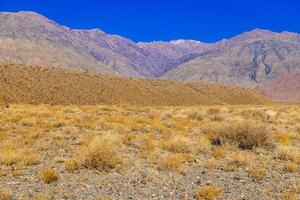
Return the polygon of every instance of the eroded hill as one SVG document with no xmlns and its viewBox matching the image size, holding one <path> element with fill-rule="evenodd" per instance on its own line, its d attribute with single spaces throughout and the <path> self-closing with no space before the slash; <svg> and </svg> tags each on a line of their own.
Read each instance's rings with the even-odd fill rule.
<svg viewBox="0 0 300 200">
<path fill-rule="evenodd" d="M 114 77 L 53 68 L 34 67 L 30 67 L 22 65 L 0 65 L 0 100 L 9 102 L 20 103 L 30 103 L 39 104 L 39 103 L 52 104 L 120 104 L 141 105 L 146 106 L 150 105 L 159 106 L 200 105 L 239 104 L 268 104 L 272 102 L 253 90 L 237 87 L 231 87 L 213 84 L 200 84 L 183 83 L 161 80 L 139 79 Z"/>
</svg>

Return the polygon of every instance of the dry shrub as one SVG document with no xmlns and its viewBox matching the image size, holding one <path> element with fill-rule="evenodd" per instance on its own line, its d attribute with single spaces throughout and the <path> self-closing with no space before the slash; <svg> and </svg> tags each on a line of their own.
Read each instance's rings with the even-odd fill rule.
<svg viewBox="0 0 300 200">
<path fill-rule="evenodd" d="M 212 170 L 213 169 L 217 169 L 219 167 L 220 163 L 219 161 L 214 158 L 213 158 L 206 160 L 203 164 L 202 166 L 205 168 Z"/>
<path fill-rule="evenodd" d="M 4 163 L 3 164 L 8 166 L 10 165 L 19 164 L 28 166 L 29 165 L 34 165 L 39 164 L 40 160 L 39 156 L 35 154 L 30 151 L 19 148 L 17 148 L 13 146 L 2 146 L 0 150 L 0 163 Z"/>
<path fill-rule="evenodd" d="M 67 160 L 64 162 L 64 166 L 67 171 L 72 173 L 73 172 L 77 171 L 79 169 L 80 165 L 78 161 L 76 160 Z"/>
<path fill-rule="evenodd" d="M 287 192 L 283 194 L 282 199 L 285 200 L 298 200 L 297 195 L 295 192 Z"/>
<path fill-rule="evenodd" d="M 300 151 L 298 149 L 294 148 L 291 146 L 279 145 L 281 146 L 278 146 L 276 154 L 277 154 L 277 158 L 278 158 L 282 160 L 289 160 L 295 163 L 300 164 Z"/>
<path fill-rule="evenodd" d="M 252 109 L 246 109 L 248 110 L 243 110 L 241 113 L 242 116 L 246 119 L 262 120 L 265 120 L 267 117 L 266 113 L 262 110 Z"/>
<path fill-rule="evenodd" d="M 276 141 L 283 145 L 289 145 L 291 141 L 290 135 L 286 133 L 282 133 L 284 134 L 279 134 L 275 136 Z"/>
<path fill-rule="evenodd" d="M 192 151 L 193 149 L 193 142 L 188 138 L 184 136 L 180 135 L 176 135 L 170 139 L 162 142 L 162 145 L 164 149 L 174 153 L 188 153 Z"/>
<path fill-rule="evenodd" d="M 40 177 L 43 181 L 43 182 L 48 184 L 54 182 L 58 180 L 59 176 L 58 171 L 56 169 L 48 168 L 43 168 L 40 172 Z"/>
<path fill-rule="evenodd" d="M 229 158 L 230 161 L 229 164 L 237 167 L 246 166 L 247 166 L 250 161 L 250 159 L 247 153 L 247 152 L 238 151 L 236 152 L 232 155 Z"/>
<path fill-rule="evenodd" d="M 216 158 L 224 158 L 226 154 L 226 150 L 224 148 L 218 147 L 219 148 L 215 148 L 213 152 L 213 156 Z"/>
<path fill-rule="evenodd" d="M 226 125 L 228 124 L 219 125 L 214 129 L 212 131 L 214 135 L 212 136 L 213 144 L 218 144 L 223 145 L 227 144 L 236 145 L 240 148 L 243 149 L 251 149 L 255 147 L 260 147 L 264 146 L 268 144 L 270 140 L 270 134 L 267 128 L 263 124 L 259 124 L 249 121 L 244 121 L 242 122 L 238 122 L 235 124 Z"/>
<path fill-rule="evenodd" d="M 248 172 L 249 176 L 250 176 L 256 180 L 258 181 L 263 180 L 263 177 L 264 179 L 267 175 L 267 170 L 262 168 L 256 168 L 248 170 Z"/>
<path fill-rule="evenodd" d="M 195 139 L 195 149 L 197 152 L 204 153 L 204 154 L 209 152 L 211 148 L 211 143 L 209 137 L 205 136 L 200 137 L 199 139 Z"/>
<path fill-rule="evenodd" d="M 9 191 L 2 189 L 0 189 L 0 200 L 8 200 L 12 199 L 12 197 Z"/>
<path fill-rule="evenodd" d="M 106 171 L 115 168 L 120 164 L 121 160 L 119 153 L 119 147 L 116 140 L 116 137 L 112 135 L 106 135 L 104 136 L 98 136 L 93 139 L 88 145 L 81 150 L 81 152 L 80 159 L 83 166 L 87 168 L 94 168 Z"/>
<path fill-rule="evenodd" d="M 216 108 L 212 107 L 214 108 L 209 108 L 207 111 L 208 114 L 211 115 L 217 114 L 220 113 L 220 108 Z"/>
<path fill-rule="evenodd" d="M 187 154 L 179 153 L 174 153 L 176 154 L 172 154 L 165 156 L 161 156 L 158 161 L 158 169 L 161 170 L 179 171 L 184 163 L 189 159 L 189 156 Z"/>
<path fill-rule="evenodd" d="M 291 173 L 296 173 L 298 170 L 298 165 L 294 163 L 288 163 L 285 167 L 285 171 Z"/>
<path fill-rule="evenodd" d="M 197 188 L 195 192 L 195 196 L 197 200 L 204 200 L 202 199 L 209 200 L 213 200 L 217 199 L 218 196 L 222 195 L 223 192 L 222 189 L 217 186 L 209 185 L 208 186 L 204 186 Z"/>
</svg>

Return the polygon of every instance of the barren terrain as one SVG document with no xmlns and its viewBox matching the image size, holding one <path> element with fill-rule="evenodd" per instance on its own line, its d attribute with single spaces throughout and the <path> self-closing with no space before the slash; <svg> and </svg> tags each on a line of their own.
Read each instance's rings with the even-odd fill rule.
<svg viewBox="0 0 300 200">
<path fill-rule="evenodd" d="M 299 199 L 300 185 L 299 165 L 300 161 L 300 106 L 237 106 L 223 105 L 217 106 L 169 107 L 101 106 L 61 106 L 13 104 L 7 109 L 4 104 L 0 110 L 0 198 L 5 199 L 195 199 L 221 199 L 248 200 L 277 199 L 294 200 Z"/>
</svg>

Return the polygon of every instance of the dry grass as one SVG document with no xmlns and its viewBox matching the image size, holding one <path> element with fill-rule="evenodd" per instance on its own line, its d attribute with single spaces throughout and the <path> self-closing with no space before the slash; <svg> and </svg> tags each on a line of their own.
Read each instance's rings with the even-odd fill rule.
<svg viewBox="0 0 300 200">
<path fill-rule="evenodd" d="M 44 168 L 40 170 L 40 177 L 43 181 L 43 182 L 48 184 L 54 182 L 58 180 L 59 176 L 58 171 L 56 169 L 50 168 Z"/>
<path fill-rule="evenodd" d="M 213 143 L 215 144 L 219 144 L 223 145 L 228 144 L 235 145 L 242 149 L 251 149 L 255 147 L 259 147 L 264 146 L 268 144 L 271 136 L 267 128 L 262 124 L 258 124 L 251 121 L 242 121 L 232 125 L 228 125 L 226 124 L 220 125 L 213 130 L 212 131 L 214 135 L 213 136 Z"/>
<path fill-rule="evenodd" d="M 166 156 L 160 156 L 158 161 L 158 168 L 161 170 L 180 171 L 181 170 L 183 165 L 189 158 L 190 157 L 186 154 L 180 153 L 176 153 L 174 154 L 170 154 Z"/>
<path fill-rule="evenodd" d="M 217 186 L 210 185 L 208 186 L 203 186 L 196 189 L 195 194 L 196 199 L 201 200 L 216 200 L 217 198 L 217 197 L 221 196 L 223 192 L 221 188 Z"/>
<path fill-rule="evenodd" d="M 11 195 L 9 191 L 2 189 L 0 189 L 0 200 L 10 200 L 12 196 Z"/>
<path fill-rule="evenodd" d="M 166 178 L 167 185 L 171 177 L 185 179 L 190 176 L 190 172 L 205 172 L 207 176 L 224 174 L 231 179 L 231 174 L 237 173 L 239 177 L 251 182 L 251 180 L 268 182 L 273 179 L 275 173 L 284 173 L 293 180 L 298 177 L 300 158 L 299 133 L 296 126 L 299 121 L 300 108 L 293 106 L 280 106 L 264 107 L 246 106 L 184 107 L 146 107 L 124 106 L 79 106 L 23 105 L 11 104 L 8 112 L 0 112 L 0 179 L 21 180 L 24 176 L 29 181 L 34 179 L 36 172 L 45 183 L 55 181 L 55 175 L 59 175 L 55 169 L 60 169 L 60 182 L 64 182 L 66 177 L 77 180 L 81 178 L 80 174 L 100 174 L 105 178 L 114 176 L 118 173 L 127 176 L 147 170 L 147 181 L 157 184 L 162 176 Z M 279 113 L 268 123 L 261 125 L 264 121 L 261 117 L 269 110 Z M 197 197 L 203 199 L 210 198 L 210 190 L 204 188 Z M 282 196 L 281 191 L 291 191 L 285 186 L 280 185 L 280 190 L 273 192 L 277 196 Z M 42 173 L 37 170 L 45 166 L 53 166 L 44 173 L 46 178 L 42 178 Z M 210 119 L 215 115 L 222 115 L 222 121 Z M 245 115 L 244 111 L 253 117 L 252 121 L 245 120 Z M 270 189 L 266 183 L 261 190 Z M 257 109 L 259 114 L 252 115 Z M 231 192 L 230 188 L 226 188 L 226 192 Z M 191 194 L 186 198 L 193 198 Z M 248 110 L 253 110 L 251 115 Z"/>
<path fill-rule="evenodd" d="M 116 140 L 116 136 L 112 135 L 105 135 L 103 136 L 98 136 L 93 139 L 88 145 L 80 150 L 79 160 L 81 160 L 81 163 L 84 167 L 89 168 L 94 168 L 106 171 L 110 169 L 116 168 L 121 162 L 121 157 L 119 153 L 119 148 Z"/>
</svg>

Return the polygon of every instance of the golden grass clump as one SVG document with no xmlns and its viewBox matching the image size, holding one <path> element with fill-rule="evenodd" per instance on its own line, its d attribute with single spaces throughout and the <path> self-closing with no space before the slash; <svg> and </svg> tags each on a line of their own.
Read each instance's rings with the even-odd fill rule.
<svg viewBox="0 0 300 200">
<path fill-rule="evenodd" d="M 235 145 L 242 149 L 251 149 L 255 147 L 260 147 L 264 146 L 269 143 L 270 139 L 270 133 L 266 127 L 266 126 L 262 124 L 258 124 L 250 121 L 241 121 L 243 122 L 238 122 L 235 124 L 229 124 L 231 125 L 223 124 L 218 126 L 212 130 L 213 134 L 212 138 L 213 142 L 213 144 L 218 144 L 222 145 L 229 144 L 236 146 Z"/>
<path fill-rule="evenodd" d="M 0 189 L 0 200 L 8 200 L 12 199 L 12 197 L 9 191 L 8 190 Z"/>
<path fill-rule="evenodd" d="M 294 163 L 290 162 L 292 163 L 288 163 L 285 167 L 285 171 L 291 173 L 296 173 L 298 170 L 298 165 Z"/>
<path fill-rule="evenodd" d="M 249 176 L 253 178 L 258 181 L 263 180 L 267 175 L 267 170 L 263 168 L 256 168 L 248 170 L 248 172 Z"/>
<path fill-rule="evenodd" d="M 119 147 L 117 143 L 116 138 L 114 135 L 105 135 L 103 136 L 98 136 L 93 139 L 89 144 L 80 151 L 80 157 L 81 163 L 84 167 L 89 168 L 94 168 L 106 171 L 110 169 L 116 168 L 120 163 L 121 162 L 121 158 L 119 154 Z"/>
<path fill-rule="evenodd" d="M 189 156 L 187 154 L 181 153 L 174 153 L 176 154 L 172 154 L 165 156 L 163 156 L 159 157 L 158 164 L 158 169 L 161 170 L 179 171 L 184 163 L 189 159 Z"/>
<path fill-rule="evenodd" d="M 67 171 L 72 173 L 73 172 L 77 171 L 79 169 L 80 165 L 78 161 L 76 160 L 70 159 L 72 160 L 67 160 L 64 162 L 64 166 Z"/>
<path fill-rule="evenodd" d="M 168 140 L 163 141 L 162 144 L 162 145 L 164 149 L 174 153 L 188 153 L 192 152 L 193 148 L 193 142 L 189 138 L 182 135 L 175 135 L 175 136 Z"/>
<path fill-rule="evenodd" d="M 211 185 L 207 185 L 209 186 L 204 186 L 197 188 L 195 192 L 195 196 L 197 200 L 213 200 L 217 199 L 217 197 L 221 196 L 223 192 L 221 188 L 217 186 Z"/>
<path fill-rule="evenodd" d="M 54 182 L 58 180 L 59 176 L 58 171 L 56 169 L 50 168 L 46 167 L 48 168 L 43 168 L 40 172 L 40 177 L 43 181 L 43 182 L 48 184 Z"/>
</svg>

